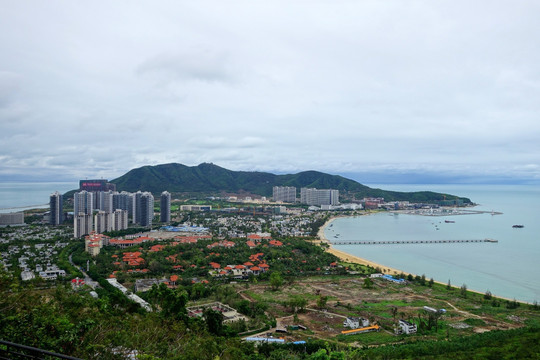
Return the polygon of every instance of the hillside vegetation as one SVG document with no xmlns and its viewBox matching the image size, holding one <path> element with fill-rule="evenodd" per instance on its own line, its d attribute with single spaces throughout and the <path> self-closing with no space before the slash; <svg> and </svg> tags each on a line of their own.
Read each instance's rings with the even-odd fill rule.
<svg viewBox="0 0 540 360">
<path fill-rule="evenodd" d="M 447 194 L 442 194 L 428 191 L 416 192 L 399 192 L 374 189 L 338 175 L 332 175 L 316 171 L 306 171 L 295 174 L 279 175 L 263 172 L 233 171 L 209 163 L 205 163 L 192 167 L 175 163 L 152 166 L 145 166 L 134 169 L 122 176 L 111 181 L 116 184 L 119 191 L 123 190 L 132 192 L 143 190 L 159 193 L 163 191 L 178 193 L 206 193 L 210 194 L 227 193 L 249 193 L 267 197 L 271 196 L 273 186 L 293 186 L 298 188 L 305 187 L 324 189 L 338 189 L 343 199 L 361 199 L 365 197 L 382 197 L 389 201 L 431 202 L 460 199 L 465 203 L 470 203 L 469 199 Z"/>
</svg>

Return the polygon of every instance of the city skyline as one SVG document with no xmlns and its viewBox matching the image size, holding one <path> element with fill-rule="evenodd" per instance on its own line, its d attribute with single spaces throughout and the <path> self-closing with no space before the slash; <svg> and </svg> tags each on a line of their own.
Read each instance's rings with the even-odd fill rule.
<svg viewBox="0 0 540 360">
<path fill-rule="evenodd" d="M 424 2 L 414 1 L 313 3 L 269 1 L 224 3 L 215 1 L 200 2 L 118 3 L 95 2 L 84 4 L 62 1 L 53 3 L 31 2 L 5 2 L 0 18 L 0 134 L 0 181 L 66 181 L 118 177 L 136 167 L 176 162 L 191 166 L 207 161 L 235 171 L 261 171 L 282 174 L 313 170 L 342 175 L 363 183 L 438 182 L 451 183 L 540 183 L 539 121 L 540 55 L 536 42 L 540 27 L 536 18 L 540 4 L 534 1 Z"/>
</svg>

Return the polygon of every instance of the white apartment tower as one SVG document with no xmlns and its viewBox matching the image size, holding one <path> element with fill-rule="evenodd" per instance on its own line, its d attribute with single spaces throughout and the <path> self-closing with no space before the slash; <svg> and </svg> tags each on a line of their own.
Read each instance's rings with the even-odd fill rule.
<svg viewBox="0 0 540 360">
<path fill-rule="evenodd" d="M 77 214 L 79 215 L 74 215 L 74 236 L 75 238 L 79 238 L 85 235 L 87 235 L 91 233 L 93 229 L 93 220 L 92 215 L 81 213 Z"/>
<path fill-rule="evenodd" d="M 112 214 L 110 212 L 100 211 L 95 214 L 94 219 L 94 231 L 98 234 L 100 234 L 104 232 L 108 232 L 113 230 Z"/>
<path fill-rule="evenodd" d="M 128 210 L 116 209 L 112 214 L 112 219 L 113 229 L 114 231 L 123 230 L 128 228 Z"/>
<path fill-rule="evenodd" d="M 296 200 L 296 187 L 280 186 L 274 186 L 273 189 L 273 200 L 276 202 L 289 202 L 294 203 Z"/>
<path fill-rule="evenodd" d="M 160 222 L 165 223 L 169 223 L 171 220 L 171 195 L 168 191 L 164 191 L 161 193 L 160 202 Z"/>
<path fill-rule="evenodd" d="M 114 194 L 116 194 L 112 191 L 102 191 L 95 193 L 98 197 L 98 209 L 104 211 L 108 213 L 112 213 L 114 208 L 113 205 Z"/>
<path fill-rule="evenodd" d="M 301 194 L 300 201 L 305 204 L 318 206 L 325 205 L 339 205 L 339 190 L 327 189 L 301 188 Z"/>
<path fill-rule="evenodd" d="M 93 206 L 93 199 L 94 193 L 83 190 L 74 194 L 74 215 L 81 214 L 92 215 L 94 207 Z"/>
</svg>

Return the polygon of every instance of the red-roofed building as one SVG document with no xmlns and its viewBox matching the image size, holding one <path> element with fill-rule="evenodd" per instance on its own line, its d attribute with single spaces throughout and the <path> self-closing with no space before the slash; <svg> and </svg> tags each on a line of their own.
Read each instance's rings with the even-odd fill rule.
<svg viewBox="0 0 540 360">
<path fill-rule="evenodd" d="M 276 240 L 270 240 L 269 244 L 272 246 L 281 246 L 284 244 L 280 241 Z"/>
<path fill-rule="evenodd" d="M 207 248 L 211 248 L 219 246 L 224 247 L 230 248 L 235 246 L 236 245 L 234 242 L 226 240 L 222 240 L 222 241 L 212 243 L 214 244 L 207 245 Z"/>
<path fill-rule="evenodd" d="M 258 265 L 261 269 L 262 271 L 266 271 L 268 270 L 270 266 L 269 265 L 265 263 L 262 263 Z"/>
<path fill-rule="evenodd" d="M 253 241 L 249 240 L 246 243 L 247 246 L 251 248 L 253 248 L 257 246 Z"/>
<path fill-rule="evenodd" d="M 110 238 L 102 234 L 97 234 L 93 232 L 91 234 L 86 236 L 85 239 L 85 251 L 89 253 L 92 256 L 96 256 L 100 253 L 100 249 L 104 246 L 105 246 L 109 244 L 109 240 Z"/>
<path fill-rule="evenodd" d="M 151 247 L 149 251 L 152 252 L 157 252 L 161 251 L 166 247 L 163 245 L 155 245 Z"/>
</svg>

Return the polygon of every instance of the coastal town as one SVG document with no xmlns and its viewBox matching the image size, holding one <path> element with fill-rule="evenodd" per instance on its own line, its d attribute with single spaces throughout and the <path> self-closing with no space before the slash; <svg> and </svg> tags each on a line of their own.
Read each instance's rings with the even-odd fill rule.
<svg viewBox="0 0 540 360">
<path fill-rule="evenodd" d="M 466 214 L 474 211 L 462 207 L 428 203 L 386 202 L 381 198 L 367 198 L 355 203 L 340 204 L 338 190 L 302 189 L 302 198 L 296 199 L 296 188 L 275 187 L 272 198 L 233 195 L 200 199 L 175 199 L 165 190 L 156 202 L 149 192 L 119 193 L 103 180 L 83 180 L 80 189 L 67 199 L 58 193 L 51 194 L 49 209 L 28 212 L 28 224 L 10 224 L 0 229 L 0 252 L 3 271 L 19 279 L 21 283 L 46 289 L 61 286 L 67 282 L 74 293 L 99 298 L 116 289 L 127 300 L 148 312 L 165 311 L 158 294 L 186 292 L 186 314 L 190 318 L 208 321 L 209 312 L 220 314 L 220 321 L 246 342 L 286 344 L 303 344 L 311 338 L 324 340 L 332 338 L 341 343 L 378 344 L 401 341 L 410 336 L 431 339 L 444 327 L 447 334 L 461 335 L 503 329 L 520 329 L 531 313 L 519 308 L 519 302 L 495 298 L 490 294 L 475 294 L 462 287 L 458 288 L 375 263 L 338 250 L 325 236 L 325 231 L 336 217 L 361 216 L 374 212 L 413 212 L 419 215 Z M 497 309 L 502 305 L 507 309 L 505 319 L 487 314 L 485 308 Z M 469 307 L 471 301 L 482 303 L 481 312 Z"/>
</svg>

